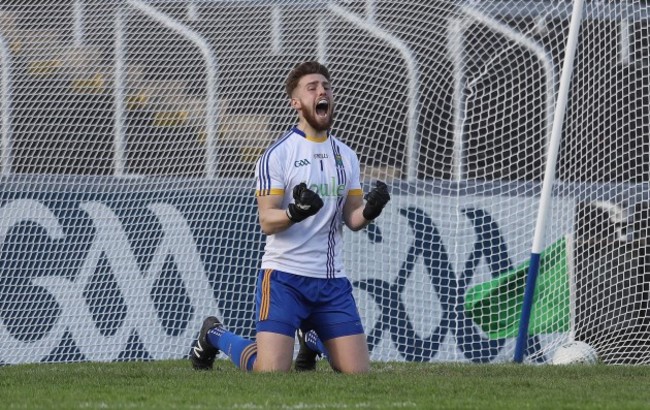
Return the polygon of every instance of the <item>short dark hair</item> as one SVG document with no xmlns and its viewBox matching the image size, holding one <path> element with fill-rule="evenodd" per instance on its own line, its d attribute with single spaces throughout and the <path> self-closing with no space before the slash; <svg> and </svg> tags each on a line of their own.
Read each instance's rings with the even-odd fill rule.
<svg viewBox="0 0 650 410">
<path fill-rule="evenodd" d="M 303 76 L 311 74 L 321 74 L 329 81 L 331 81 L 328 69 L 323 65 L 316 61 L 308 61 L 296 65 L 290 72 L 287 77 L 285 84 L 285 89 L 290 99 L 294 90 L 297 87 L 298 83 Z"/>
</svg>

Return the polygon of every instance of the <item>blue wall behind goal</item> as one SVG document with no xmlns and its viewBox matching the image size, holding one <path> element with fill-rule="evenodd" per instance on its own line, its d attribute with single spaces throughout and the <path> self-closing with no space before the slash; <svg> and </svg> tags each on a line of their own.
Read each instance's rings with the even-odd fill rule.
<svg viewBox="0 0 650 410">
<path fill-rule="evenodd" d="M 251 181 L 148 179 L 135 180 L 106 177 L 36 176 L 5 177 L 0 192 L 0 327 L 0 363 L 97 360 L 142 360 L 184 357 L 204 315 L 219 314 L 229 328 L 247 337 L 254 337 L 254 287 L 265 241 L 257 222 L 257 211 Z M 516 183 L 457 183 L 420 181 L 414 184 L 395 182 L 392 186 L 393 198 L 379 220 L 365 232 L 345 233 L 348 274 L 361 300 L 360 307 L 374 360 L 443 361 L 481 361 L 509 360 L 505 340 L 488 340 L 466 315 L 462 304 L 467 287 L 500 275 L 528 258 L 539 185 Z M 646 187 L 582 185 L 578 188 L 559 185 L 552 207 L 563 219 L 554 220 L 557 235 L 572 231 L 575 203 L 604 197 L 606 191 L 614 198 L 647 192 Z M 541 347 L 537 338 L 530 345 L 533 352 Z M 92 355 L 98 349 L 106 349 L 106 354 Z M 583 192 L 579 199 L 569 192 Z"/>
<path fill-rule="evenodd" d="M 196 275 L 205 275 L 220 311 L 227 312 L 226 323 L 228 327 L 249 337 L 254 327 L 254 287 L 264 239 L 258 227 L 253 192 L 240 185 L 229 192 L 215 183 L 166 181 L 137 183 L 109 178 L 17 178 L 3 184 L 0 193 L 2 226 L 0 256 L 0 316 L 6 333 L 0 332 L 0 337 L 13 337 L 27 345 L 75 318 L 64 318 L 61 304 L 47 288 L 38 284 L 40 279 L 58 277 L 73 283 L 83 283 L 83 295 L 94 322 L 104 336 L 109 337 L 125 324 L 128 309 L 140 309 L 128 304 L 120 284 L 129 283 L 139 287 L 146 274 L 157 275 L 150 289 L 141 289 L 155 306 L 160 324 L 168 335 L 180 334 L 188 326 L 200 300 L 191 300 L 186 289 Z M 83 360 L 72 335 L 68 334 L 59 347 L 42 360 L 60 361 Z M 147 329 L 135 329 L 121 359 L 148 359 L 149 353 L 140 343 L 138 333 Z M 203 268 L 203 272 L 190 272 L 183 265 L 187 248 L 194 248 Z M 187 239 L 178 234 L 176 224 L 186 224 L 195 243 L 188 247 L 179 242 Z M 77 278 L 87 268 L 93 248 L 102 255 L 89 267 L 95 272 L 84 278 Z M 161 252 L 166 255 L 161 269 L 152 271 L 153 259 Z M 179 245 L 178 249 L 159 249 L 165 236 L 172 238 L 169 242 Z M 172 227 L 165 227 L 160 217 L 164 210 L 171 212 Z M 60 299 L 80 297 L 64 291 Z M 151 207 L 156 204 L 164 204 L 164 209 L 156 211 Z"/>
</svg>

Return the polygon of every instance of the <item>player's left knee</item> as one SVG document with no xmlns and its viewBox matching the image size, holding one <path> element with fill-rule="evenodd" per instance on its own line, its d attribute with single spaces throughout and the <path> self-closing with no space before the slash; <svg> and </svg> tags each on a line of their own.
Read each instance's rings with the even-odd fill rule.
<svg viewBox="0 0 650 410">
<path fill-rule="evenodd" d="M 348 364 L 340 366 L 333 367 L 335 371 L 345 374 L 364 374 L 370 372 L 370 368 L 369 364 Z"/>
</svg>

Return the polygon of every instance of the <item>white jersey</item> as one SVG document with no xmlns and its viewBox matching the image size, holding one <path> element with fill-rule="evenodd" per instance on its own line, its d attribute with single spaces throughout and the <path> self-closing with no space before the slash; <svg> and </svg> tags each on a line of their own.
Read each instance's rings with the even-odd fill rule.
<svg viewBox="0 0 650 410">
<path fill-rule="evenodd" d="M 268 148 L 258 161 L 256 167 L 256 196 L 275 195 L 283 195 L 282 207 L 286 208 L 293 200 L 293 188 L 303 182 L 312 190 L 318 193 L 323 200 L 324 206 L 317 214 L 291 226 L 285 230 L 267 237 L 261 268 L 279 270 L 297 275 L 320 278 L 332 278 L 345 277 L 342 252 L 343 207 L 348 195 L 362 195 L 359 162 L 357 156 L 349 147 L 330 135 L 322 139 L 308 138 L 300 129 L 294 128 Z"/>
</svg>

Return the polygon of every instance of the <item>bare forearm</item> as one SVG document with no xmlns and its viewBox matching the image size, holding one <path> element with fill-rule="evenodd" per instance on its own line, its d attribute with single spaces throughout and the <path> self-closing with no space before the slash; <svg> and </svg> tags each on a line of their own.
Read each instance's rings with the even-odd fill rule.
<svg viewBox="0 0 650 410">
<path fill-rule="evenodd" d="M 371 221 L 368 220 L 363 217 L 363 207 L 359 207 L 351 212 L 346 220 L 346 224 L 349 229 L 353 231 L 357 231 L 362 229 L 368 225 Z"/>
<path fill-rule="evenodd" d="M 267 235 L 270 235 L 281 232 L 289 228 L 293 223 L 288 217 L 285 209 L 267 209 L 263 212 L 260 212 L 259 216 L 259 220 L 262 231 Z"/>
</svg>

